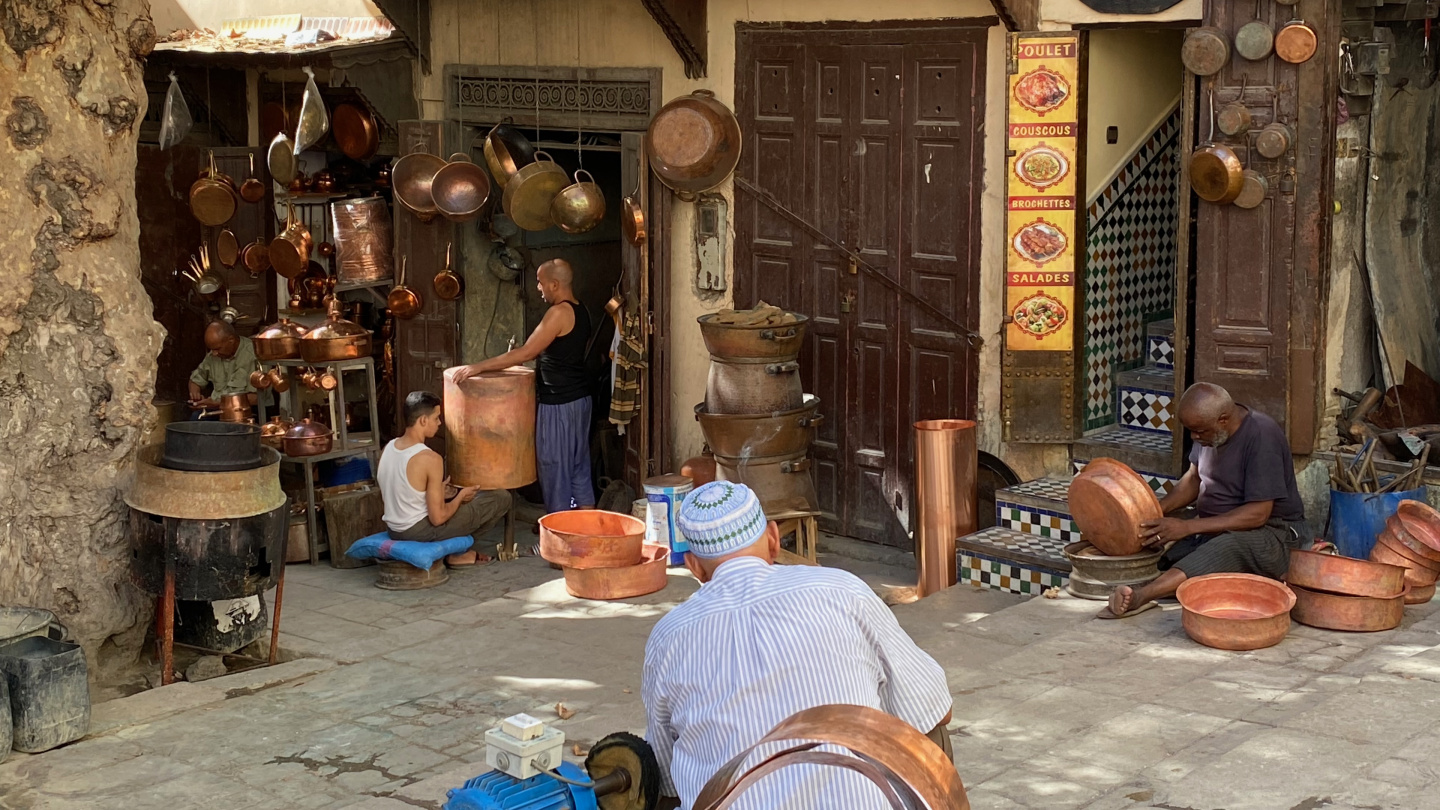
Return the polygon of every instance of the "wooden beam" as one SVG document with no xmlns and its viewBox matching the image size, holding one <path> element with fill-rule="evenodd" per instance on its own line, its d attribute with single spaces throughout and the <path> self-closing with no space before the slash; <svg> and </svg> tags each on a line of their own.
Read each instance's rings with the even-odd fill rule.
<svg viewBox="0 0 1440 810">
<path fill-rule="evenodd" d="M 706 76 L 708 49 L 707 0 L 642 0 L 644 6 L 666 35 L 685 65 L 686 77 L 694 79 Z"/>
</svg>

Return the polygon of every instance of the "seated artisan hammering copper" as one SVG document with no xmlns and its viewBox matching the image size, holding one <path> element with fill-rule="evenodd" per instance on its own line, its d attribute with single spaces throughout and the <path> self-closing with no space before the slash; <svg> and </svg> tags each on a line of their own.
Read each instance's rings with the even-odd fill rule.
<svg viewBox="0 0 1440 810">
<path fill-rule="evenodd" d="M 1162 519 L 1163 513 L 1152 489 L 1137 473 L 1119 461 L 1107 458 L 1099 458 L 1090 462 L 1070 484 L 1068 498 L 1073 519 L 1083 538 L 1107 556 L 1123 556 L 1139 553 L 1143 547 L 1141 523 Z"/>
</svg>

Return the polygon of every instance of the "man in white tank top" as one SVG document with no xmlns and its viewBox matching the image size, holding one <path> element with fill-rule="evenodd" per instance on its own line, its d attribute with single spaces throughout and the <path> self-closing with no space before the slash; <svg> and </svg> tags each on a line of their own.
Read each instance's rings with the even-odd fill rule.
<svg viewBox="0 0 1440 810">
<path fill-rule="evenodd" d="M 437 541 L 468 535 L 477 538 L 507 514 L 511 504 L 511 494 L 505 490 L 486 491 L 475 487 L 455 488 L 445 475 L 443 457 L 426 446 L 425 441 L 435 436 L 442 424 L 441 400 L 431 392 L 417 391 L 406 396 L 404 407 L 405 433 L 384 447 L 376 474 L 385 506 L 383 518 L 393 539 L 412 541 Z M 449 555 L 446 559 L 448 566 L 472 565 L 483 556 L 472 550 L 458 555 Z"/>
</svg>

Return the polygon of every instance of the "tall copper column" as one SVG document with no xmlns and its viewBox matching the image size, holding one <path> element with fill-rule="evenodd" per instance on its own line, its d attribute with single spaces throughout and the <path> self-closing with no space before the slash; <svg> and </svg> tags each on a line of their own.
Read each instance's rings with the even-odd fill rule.
<svg viewBox="0 0 1440 810">
<path fill-rule="evenodd" d="M 976 531 L 977 470 L 976 423 L 968 420 L 942 419 L 916 422 L 916 501 L 918 516 L 915 547 L 918 571 L 917 593 L 923 597 L 957 584 L 956 538 Z"/>
</svg>

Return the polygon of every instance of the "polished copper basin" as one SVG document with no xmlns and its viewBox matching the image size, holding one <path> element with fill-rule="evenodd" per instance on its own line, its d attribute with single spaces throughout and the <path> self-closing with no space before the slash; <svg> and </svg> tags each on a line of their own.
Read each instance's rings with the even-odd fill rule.
<svg viewBox="0 0 1440 810">
<path fill-rule="evenodd" d="M 1382 532 L 1390 535 L 1389 539 L 1396 551 L 1424 563 L 1429 568 L 1440 570 L 1440 553 L 1430 547 L 1425 539 L 1427 530 L 1424 525 L 1402 520 L 1398 513 L 1388 519 Z"/>
<path fill-rule="evenodd" d="M 1440 574 L 1440 562 L 1427 558 L 1413 548 L 1419 543 L 1407 534 L 1403 528 L 1386 526 L 1377 537 L 1377 547 L 1382 546 L 1407 561 L 1408 567 L 1417 569 L 1434 574 Z"/>
<path fill-rule="evenodd" d="M 1343 595 L 1388 598 L 1396 596 L 1404 590 L 1405 567 L 1295 549 L 1291 551 L 1287 581 L 1292 585 L 1298 585 L 1313 590 Z"/>
<path fill-rule="evenodd" d="M 1405 578 L 1406 583 L 1412 587 L 1423 587 L 1435 584 L 1438 578 L 1436 573 L 1415 563 L 1393 550 L 1391 546 L 1377 538 L 1377 542 L 1368 558 L 1372 561 L 1405 567 L 1406 571 Z M 1387 530 L 1381 532 L 1380 538 L 1386 534 Z"/>
<path fill-rule="evenodd" d="M 620 567 L 578 568 L 564 567 L 565 588 L 570 595 L 578 598 L 600 600 L 613 600 L 637 597 L 662 590 L 668 582 L 668 549 L 658 545 L 644 545 L 640 564 Z"/>
<path fill-rule="evenodd" d="M 1291 583 L 1291 589 L 1295 596 L 1295 604 L 1291 614 L 1296 621 L 1316 628 L 1354 632 L 1372 632 L 1392 629 L 1399 626 L 1403 618 L 1405 591 L 1387 598 L 1338 595 L 1314 591 Z"/>
<path fill-rule="evenodd" d="M 1128 556 L 1141 552 L 1143 545 L 1140 535 L 1142 523 L 1160 519 L 1163 515 L 1158 500 L 1149 485 L 1127 465 L 1109 458 L 1099 458 L 1089 462 L 1071 482 L 1068 493 L 1068 500 L 1073 519 L 1081 534 L 1081 538 L 1108 556 Z"/>
<path fill-rule="evenodd" d="M 1296 597 L 1283 583 L 1261 576 L 1237 573 L 1219 573 L 1190 578 L 1179 585 L 1176 595 L 1182 607 L 1182 625 L 1189 636 L 1198 643 L 1217 649 L 1243 651 L 1273 646 L 1283 640 L 1289 629 L 1291 608 L 1295 605 Z"/>
<path fill-rule="evenodd" d="M 541 556 L 548 561 L 565 568 L 618 568 L 641 564 L 646 526 L 644 522 L 632 516 L 601 510 L 572 510 L 549 514 L 539 519 Z"/>
</svg>

